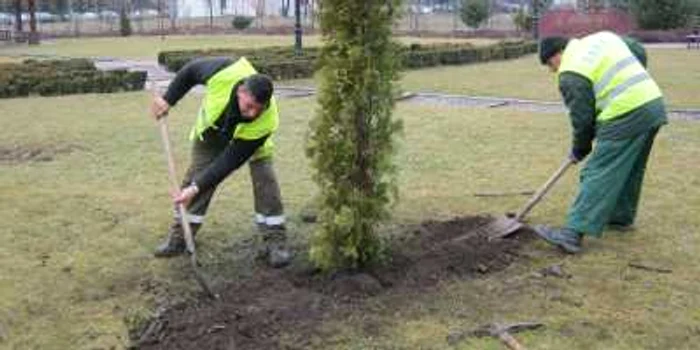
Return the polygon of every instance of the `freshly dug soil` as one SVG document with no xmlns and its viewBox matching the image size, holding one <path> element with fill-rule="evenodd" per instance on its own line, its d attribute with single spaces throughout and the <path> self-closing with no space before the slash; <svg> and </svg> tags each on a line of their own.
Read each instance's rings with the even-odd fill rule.
<svg viewBox="0 0 700 350">
<path fill-rule="evenodd" d="M 344 272 L 328 276 L 297 265 L 279 271 L 259 266 L 249 278 L 232 282 L 218 291 L 220 298 L 215 301 L 202 301 L 195 305 L 181 305 L 169 309 L 152 322 L 142 334 L 135 347 L 143 349 L 301 349 L 309 346 L 312 339 L 325 338 L 318 326 L 327 320 L 343 319 L 355 311 L 359 310 L 373 298 L 384 297 L 397 300 L 436 287 L 439 282 L 473 277 L 502 270 L 517 259 L 520 247 L 534 235 L 524 229 L 507 239 L 491 241 L 473 230 L 493 219 L 486 217 L 460 217 L 447 221 L 429 221 L 413 226 L 404 227 L 391 244 L 391 257 L 385 265 L 368 269 L 362 272 Z M 466 235 L 466 239 L 453 240 Z"/>
</svg>

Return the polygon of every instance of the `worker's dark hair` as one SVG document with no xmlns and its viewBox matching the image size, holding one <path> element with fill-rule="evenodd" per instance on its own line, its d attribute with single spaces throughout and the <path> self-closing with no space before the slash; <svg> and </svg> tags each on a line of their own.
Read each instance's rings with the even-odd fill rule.
<svg viewBox="0 0 700 350">
<path fill-rule="evenodd" d="M 257 102 L 264 105 L 268 104 L 273 94 L 274 90 L 271 78 L 264 74 L 255 74 L 250 76 L 245 79 L 244 84 L 245 88 L 254 96 Z"/>
<path fill-rule="evenodd" d="M 539 56 L 541 64 L 543 65 L 547 64 L 548 60 L 552 57 L 561 52 L 565 49 L 570 39 L 565 37 L 559 36 L 549 36 L 551 37 L 546 37 L 540 40 L 539 47 Z"/>
</svg>

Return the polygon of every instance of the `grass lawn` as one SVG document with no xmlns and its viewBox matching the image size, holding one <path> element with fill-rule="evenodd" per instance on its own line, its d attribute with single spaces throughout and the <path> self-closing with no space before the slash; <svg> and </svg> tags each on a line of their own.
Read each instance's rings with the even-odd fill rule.
<svg viewBox="0 0 700 350">
<path fill-rule="evenodd" d="M 529 55 L 515 60 L 501 61 L 473 65 L 449 66 L 406 71 L 401 81 L 402 88 L 407 91 L 422 92 L 434 92 L 478 96 L 512 97 L 525 99 L 549 101 L 562 101 L 554 77 L 545 66 L 540 65 L 536 55 Z M 648 50 L 650 58 L 650 72 L 665 94 L 667 104 L 673 107 L 700 108 L 700 100 L 697 96 L 697 83 L 700 79 L 700 68 L 697 64 L 698 54 L 692 50 L 652 48 Z M 282 84 L 300 86 L 314 86 L 314 81 L 310 79 L 285 81 Z"/>
<path fill-rule="evenodd" d="M 23 61 L 21 60 L 23 59 L 12 57 L 0 57 L 0 64 L 5 63 L 15 63 Z"/>
<path fill-rule="evenodd" d="M 184 295 L 195 288 L 186 259 L 156 260 L 149 255 L 164 233 L 171 213 L 167 193 L 167 174 L 155 123 L 145 117 L 148 93 L 116 94 L 1 100 L 0 156 L 5 160 L 17 145 L 29 150 L 44 149 L 39 158 L 53 156 L 53 161 L 0 162 L 0 197 L 4 199 L 0 252 L 0 349 L 108 349 L 127 345 L 126 328 L 149 314 L 161 295 Z M 404 300 L 400 307 L 323 326 L 337 330 L 334 339 L 324 339 L 319 349 L 391 349 L 450 349 L 445 339 L 449 332 L 495 321 L 538 320 L 547 324 L 547 329 L 517 336 L 530 349 L 694 349 L 700 338 L 700 287 L 697 283 L 700 243 L 694 232 L 700 224 L 700 184 L 698 180 L 700 149 L 700 123 L 675 121 L 661 132 L 651 162 L 638 223 L 640 230 L 631 234 L 608 233 L 603 240 L 586 241 L 587 253 L 579 257 L 565 257 L 539 241 L 527 248 L 532 260 L 481 279 L 446 283 L 437 290 Z M 396 112 L 406 123 L 398 159 L 401 170 L 401 201 L 395 211 L 394 224 L 480 213 L 500 213 L 517 208 L 525 198 L 477 198 L 472 193 L 532 189 L 540 185 L 565 155 L 569 140 L 568 121 L 562 115 L 536 114 L 504 109 L 441 108 L 400 103 Z M 244 267 L 226 263 L 236 254 L 231 245 L 253 235 L 251 190 L 246 168 L 228 180 L 214 202 L 201 236 L 199 254 L 216 282 L 225 280 Z M 314 191 L 302 140 L 316 102 L 311 99 L 281 100 L 282 117 L 276 162 L 294 240 L 307 240 L 311 227 L 300 223 L 297 215 Z M 574 170 L 530 216 L 534 223 L 561 223 L 575 189 L 576 175 Z M 185 136 L 197 108 L 197 98 L 189 97 L 171 113 L 171 132 L 181 172 L 187 160 L 188 146 Z M 537 278 L 533 271 L 561 262 L 572 279 Z M 673 269 L 670 275 L 628 268 L 628 263 L 636 259 Z M 456 349 L 501 349 L 502 345 L 491 339 L 464 341 Z M 372 328 L 362 323 L 371 318 Z"/>
<path fill-rule="evenodd" d="M 31 47 L 23 45 L 0 48 L 0 58 L 4 56 L 17 56 L 40 55 L 74 57 L 116 57 L 146 59 L 155 60 L 159 52 L 169 50 L 184 50 L 214 48 L 250 48 L 272 46 L 294 45 L 294 36 L 238 35 L 180 35 L 178 36 L 167 36 L 164 41 L 158 36 L 136 36 L 126 37 L 90 38 L 47 40 L 36 46 Z M 466 41 L 471 42 L 478 46 L 494 42 L 494 40 L 486 39 L 431 38 L 401 37 L 401 41 L 407 43 L 419 42 L 424 43 Z M 320 44 L 320 35 L 304 36 L 304 45 L 316 46 Z"/>
<path fill-rule="evenodd" d="M 515 60 L 495 62 L 484 64 L 433 68 L 406 72 L 401 86 L 410 91 L 429 91 L 471 95 L 515 97 L 527 99 L 559 101 L 560 97 L 554 78 L 545 66 L 540 65 L 536 54 Z M 650 71 L 665 94 L 669 105 L 679 107 L 700 107 L 700 103 L 697 94 L 697 83 L 700 79 L 700 69 L 697 52 L 684 49 L 670 49 L 648 48 Z"/>
</svg>

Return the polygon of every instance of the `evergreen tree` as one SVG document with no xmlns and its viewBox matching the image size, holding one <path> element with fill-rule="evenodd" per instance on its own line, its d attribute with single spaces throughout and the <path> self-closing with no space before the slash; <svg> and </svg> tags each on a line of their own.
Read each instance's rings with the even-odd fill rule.
<svg viewBox="0 0 700 350">
<path fill-rule="evenodd" d="M 396 198 L 397 190 L 393 157 L 395 149 L 394 137 L 401 124 L 391 116 L 394 104 L 395 83 L 398 73 L 398 45 L 393 42 L 391 30 L 397 15 L 401 0 L 322 0 L 320 18 L 324 44 L 320 58 L 320 93 L 318 99 L 320 107 L 312 121 L 307 150 L 315 171 L 314 178 L 320 189 L 319 224 L 312 240 L 310 255 L 312 261 L 321 269 L 360 268 L 376 261 L 381 255 L 383 245 L 375 232 L 378 223 L 389 216 L 389 206 Z"/>
<path fill-rule="evenodd" d="M 121 7 L 120 12 L 120 34 L 123 36 L 128 36 L 132 35 L 132 30 L 131 21 L 128 15 L 126 5 Z"/>
</svg>

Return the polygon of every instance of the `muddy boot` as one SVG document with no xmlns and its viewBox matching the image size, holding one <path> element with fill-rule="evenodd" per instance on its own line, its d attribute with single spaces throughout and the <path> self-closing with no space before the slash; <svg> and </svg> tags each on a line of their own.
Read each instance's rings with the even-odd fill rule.
<svg viewBox="0 0 700 350">
<path fill-rule="evenodd" d="M 307 223 L 316 223 L 318 219 L 318 213 L 320 210 L 318 203 L 319 199 L 314 198 L 300 209 L 300 215 L 302 222 Z"/>
<path fill-rule="evenodd" d="M 276 225 L 272 226 L 267 226 L 263 227 L 263 246 L 258 255 L 258 258 L 265 261 L 269 267 L 280 268 L 287 266 L 292 260 L 293 256 L 286 243 L 286 230 L 284 225 Z"/>
<path fill-rule="evenodd" d="M 164 258 L 177 256 L 186 252 L 187 248 L 182 227 L 179 223 L 173 223 L 170 228 L 168 236 L 164 242 L 155 249 L 154 256 L 158 258 Z M 193 238 L 201 225 L 193 224 L 191 226 Z"/>
<path fill-rule="evenodd" d="M 568 228 L 554 229 L 543 225 L 539 225 L 533 228 L 537 234 L 547 242 L 560 248 L 567 253 L 571 254 L 575 254 L 580 252 L 582 248 L 581 243 L 583 235 L 575 231 Z"/>
</svg>

